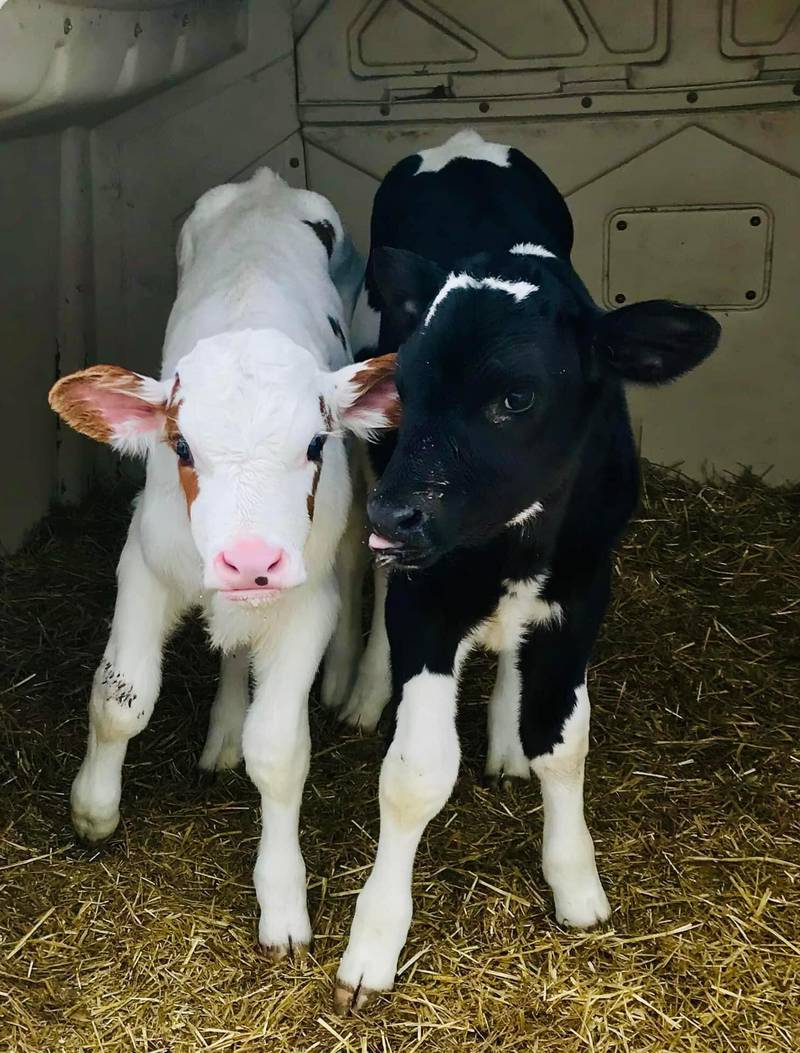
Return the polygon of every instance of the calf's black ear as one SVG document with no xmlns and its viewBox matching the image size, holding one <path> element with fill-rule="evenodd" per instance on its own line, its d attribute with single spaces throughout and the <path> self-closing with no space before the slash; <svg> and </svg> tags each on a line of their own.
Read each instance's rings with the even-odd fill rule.
<svg viewBox="0 0 800 1053">
<path fill-rule="evenodd" d="M 371 275 L 379 293 L 382 307 L 398 339 L 405 340 L 421 321 L 439 290 L 446 280 L 447 273 L 434 262 L 409 251 L 390 247 L 380 247 L 373 250 L 370 261 Z"/>
<path fill-rule="evenodd" d="M 717 321 L 707 313 L 697 308 L 662 300 L 650 300 L 617 309 L 600 316 L 595 320 L 593 345 L 595 355 L 602 367 L 609 369 L 625 380 L 637 383 L 657 385 L 670 381 L 691 370 L 711 354 L 718 344 L 721 330 Z"/>
</svg>

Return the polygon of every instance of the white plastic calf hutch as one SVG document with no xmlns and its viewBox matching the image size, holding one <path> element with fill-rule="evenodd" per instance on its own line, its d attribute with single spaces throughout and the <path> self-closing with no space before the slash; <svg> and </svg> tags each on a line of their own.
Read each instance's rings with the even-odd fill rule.
<svg viewBox="0 0 800 1053">
<path fill-rule="evenodd" d="M 529 152 L 566 194 L 576 225 L 575 263 L 598 303 L 609 305 L 663 295 L 708 306 L 722 318 L 724 337 L 720 353 L 669 392 L 631 394 L 643 454 L 659 462 L 681 462 L 692 475 L 751 466 L 776 483 L 800 477 L 800 425 L 796 408 L 800 313 L 796 310 L 800 216 L 800 3 L 792 0 L 281 0 L 0 0 L 0 344 L 3 356 L 0 427 L 3 456 L 0 544 L 12 550 L 53 501 L 79 499 L 102 456 L 88 442 L 58 427 L 45 396 L 55 377 L 99 358 L 148 372 L 157 368 L 163 331 L 175 287 L 174 242 L 182 219 L 200 193 L 265 165 L 332 198 L 362 252 L 367 249 L 370 203 L 379 181 L 393 162 L 466 126 Z"/>
</svg>

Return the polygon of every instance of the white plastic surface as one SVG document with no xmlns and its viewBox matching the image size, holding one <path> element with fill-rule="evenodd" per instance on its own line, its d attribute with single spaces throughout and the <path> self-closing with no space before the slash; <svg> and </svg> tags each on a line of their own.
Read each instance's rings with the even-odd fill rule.
<svg viewBox="0 0 800 1053">
<path fill-rule="evenodd" d="M 174 84 L 241 51 L 246 40 L 247 8 L 238 0 L 216 0 L 211 4 L 196 0 L 85 0 L 73 4 L 62 0 L 5 0 L 0 6 L 0 132 L 4 126 L 22 129 L 40 117 L 55 117 L 67 123 L 88 107 L 106 105 Z"/>
</svg>

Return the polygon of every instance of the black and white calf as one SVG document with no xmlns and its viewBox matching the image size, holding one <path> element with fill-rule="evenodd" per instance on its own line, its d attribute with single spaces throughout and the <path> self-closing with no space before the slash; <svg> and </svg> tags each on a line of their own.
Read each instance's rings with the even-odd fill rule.
<svg viewBox="0 0 800 1053">
<path fill-rule="evenodd" d="M 560 922 L 584 928 L 608 917 L 610 909 L 595 866 L 594 847 L 583 815 L 583 781 L 591 718 L 585 671 L 608 602 L 613 548 L 637 501 L 637 461 L 622 383 L 660 384 L 687 372 L 714 350 L 719 324 L 701 310 L 664 301 L 637 303 L 607 313 L 595 305 L 571 265 L 572 223 L 565 201 L 543 172 L 521 152 L 462 131 L 440 147 L 404 158 L 386 177 L 375 199 L 366 286 L 353 322 L 353 343 L 370 355 L 397 352 L 394 396 L 385 384 L 380 393 L 386 412 L 402 413 L 398 433 L 375 447 L 373 461 L 380 479 L 367 504 L 377 562 L 389 573 L 385 623 L 391 655 L 392 694 L 398 705 L 394 733 L 380 776 L 380 838 L 374 868 L 358 899 L 350 940 L 338 972 L 336 1003 L 341 1012 L 364 1005 L 371 991 L 391 988 L 412 916 L 412 864 L 421 833 L 451 794 L 459 766 L 455 700 L 462 661 L 472 646 L 481 644 L 499 654 L 497 680 L 488 705 L 488 774 L 540 778 L 544 807 L 543 868 Z M 389 695 L 387 639 L 379 611 L 346 719 L 373 726 Z M 378 607 L 387 589 L 378 581 Z"/>
</svg>

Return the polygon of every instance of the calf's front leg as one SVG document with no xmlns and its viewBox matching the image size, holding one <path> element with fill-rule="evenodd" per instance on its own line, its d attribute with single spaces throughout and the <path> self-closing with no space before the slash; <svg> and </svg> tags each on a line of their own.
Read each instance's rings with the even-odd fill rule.
<svg viewBox="0 0 800 1053">
<path fill-rule="evenodd" d="M 521 678 L 517 663 L 518 657 L 516 648 L 499 653 L 496 680 L 489 700 L 487 718 L 488 748 L 485 772 L 488 783 L 505 788 L 514 779 L 530 779 L 530 763 L 523 751 L 520 732 L 520 706 Z"/>
<path fill-rule="evenodd" d="M 457 778 L 460 753 L 456 722 L 456 703 L 458 683 L 457 639 L 432 627 L 423 626 L 426 608 L 422 605 L 413 617 L 414 633 L 390 630 L 396 690 L 400 698 L 393 737 L 382 766 L 379 780 L 380 832 L 375 865 L 357 900 L 349 941 L 337 974 L 334 1007 L 342 1015 L 365 1006 L 373 992 L 392 989 L 399 957 L 407 937 L 412 915 L 412 879 L 414 859 L 424 829 L 447 802 Z M 437 653 L 426 657 L 426 648 L 434 647 Z"/>
<path fill-rule="evenodd" d="M 584 770 L 589 738 L 589 696 L 584 682 L 574 688 L 574 705 L 562 727 L 561 740 L 550 752 L 536 757 L 531 764 L 541 784 L 544 819 L 542 850 L 542 868 L 545 878 L 553 891 L 556 917 L 560 923 L 578 928 L 588 928 L 607 919 L 612 913 L 597 870 L 593 840 L 585 821 L 583 803 Z"/>
<path fill-rule="evenodd" d="M 585 582 L 580 592 L 565 603 L 561 618 L 532 631 L 520 647 L 519 666 L 522 683 L 522 744 L 541 785 L 544 821 L 542 848 L 542 871 L 554 894 L 556 919 L 562 924 L 585 929 L 610 917 L 610 907 L 597 871 L 593 841 L 585 820 L 583 796 L 585 762 L 589 745 L 590 703 L 585 681 L 587 663 L 608 599 L 609 568 L 604 564 Z"/>
<path fill-rule="evenodd" d="M 310 743 L 308 716 L 308 695 L 335 623 L 338 600 L 333 578 L 323 587 L 281 600 L 280 619 L 268 644 L 253 651 L 254 697 L 244 723 L 243 750 L 247 771 L 260 793 L 262 808 L 262 833 L 253 877 L 260 909 L 259 940 L 265 951 L 276 960 L 290 953 L 301 954 L 311 942 L 312 934 L 306 902 L 306 872 L 299 842 L 299 815 L 303 788 L 309 767 Z"/>
<path fill-rule="evenodd" d="M 152 572 L 145 561 L 139 540 L 138 520 L 135 516 L 117 568 L 118 588 L 111 632 L 103 657 L 95 673 L 89 706 L 89 730 L 86 754 L 71 789 L 72 824 L 80 837 L 92 843 L 105 839 L 113 832 L 119 821 L 122 768 L 129 740 L 147 726 L 160 689 L 163 644 L 182 607 L 174 591 Z"/>
</svg>

